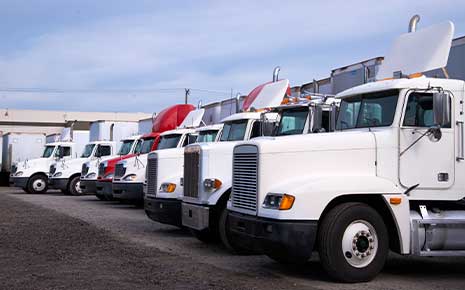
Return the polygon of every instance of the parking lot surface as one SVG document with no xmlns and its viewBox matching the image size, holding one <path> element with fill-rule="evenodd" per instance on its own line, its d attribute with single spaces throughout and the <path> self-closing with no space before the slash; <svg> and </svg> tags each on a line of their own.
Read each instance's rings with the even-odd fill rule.
<svg viewBox="0 0 465 290">
<path fill-rule="evenodd" d="M 116 202 L 103 202 L 92 196 L 68 196 L 55 192 L 39 195 L 31 195 L 12 188 L 0 188 L 0 280 L 2 289 L 136 289 L 253 289 L 440 289 L 465 289 L 465 258 L 412 258 L 391 254 L 383 272 L 373 282 L 358 284 L 340 284 L 329 281 L 318 262 L 317 254 L 304 266 L 281 265 L 262 255 L 236 256 L 230 254 L 217 244 L 205 244 L 190 236 L 188 231 L 156 223 L 148 219 L 143 210 Z"/>
</svg>

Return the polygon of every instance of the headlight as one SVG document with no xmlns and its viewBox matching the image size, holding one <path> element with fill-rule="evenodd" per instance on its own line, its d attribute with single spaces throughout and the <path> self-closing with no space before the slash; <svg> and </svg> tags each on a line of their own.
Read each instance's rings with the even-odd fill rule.
<svg viewBox="0 0 465 290">
<path fill-rule="evenodd" d="M 203 183 L 205 189 L 209 190 L 213 189 L 217 189 L 221 187 L 222 183 L 219 179 L 211 178 L 209 179 L 205 179 Z"/>
<path fill-rule="evenodd" d="M 56 178 L 62 176 L 62 172 L 58 172 L 54 174 L 53 177 Z"/>
<path fill-rule="evenodd" d="M 96 173 L 90 173 L 86 175 L 85 178 L 88 179 L 95 179 L 97 175 Z"/>
<path fill-rule="evenodd" d="M 110 173 L 106 175 L 105 174 L 104 179 L 112 179 L 114 175 L 114 173 Z"/>
<path fill-rule="evenodd" d="M 23 171 L 18 171 L 17 173 L 16 171 L 15 177 L 19 177 L 23 175 Z"/>
<path fill-rule="evenodd" d="M 130 174 L 126 176 L 122 179 L 125 181 L 135 181 L 137 177 L 137 175 L 135 174 Z"/>
<path fill-rule="evenodd" d="M 176 187 L 176 184 L 172 183 L 163 183 L 160 187 L 160 191 L 162 192 L 166 192 L 170 193 L 175 191 Z"/>
<path fill-rule="evenodd" d="M 284 210 L 288 210 L 291 209 L 295 200 L 295 197 L 291 195 L 287 194 L 272 193 L 268 193 L 264 201 L 262 206 L 265 208 L 274 209 Z"/>
</svg>

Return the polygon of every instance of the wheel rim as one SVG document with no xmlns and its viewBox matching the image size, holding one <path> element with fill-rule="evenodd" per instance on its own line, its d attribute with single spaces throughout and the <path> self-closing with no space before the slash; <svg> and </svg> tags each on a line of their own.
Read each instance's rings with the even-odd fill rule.
<svg viewBox="0 0 465 290">
<path fill-rule="evenodd" d="M 36 191 L 43 191 L 45 188 L 46 184 L 44 180 L 42 179 L 37 179 L 36 181 L 35 179 L 32 185 L 33 190 Z"/>
<path fill-rule="evenodd" d="M 80 194 L 82 193 L 82 191 L 80 187 L 80 181 L 77 181 L 75 185 L 75 191 Z"/>
<path fill-rule="evenodd" d="M 368 266 L 375 258 L 378 248 L 378 238 L 375 229 L 372 224 L 364 220 L 356 220 L 347 226 L 342 239 L 342 248 L 343 254 L 347 262 L 352 266 L 358 268 L 362 268 Z"/>
</svg>

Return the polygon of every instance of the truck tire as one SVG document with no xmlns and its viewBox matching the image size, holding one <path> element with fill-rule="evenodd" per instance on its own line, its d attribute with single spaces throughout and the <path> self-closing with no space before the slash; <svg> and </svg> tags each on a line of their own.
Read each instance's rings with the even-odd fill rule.
<svg viewBox="0 0 465 290">
<path fill-rule="evenodd" d="M 31 194 L 37 194 L 46 193 L 48 188 L 48 184 L 47 177 L 41 174 L 39 174 L 32 176 L 29 180 L 27 186 L 27 192 Z"/>
<path fill-rule="evenodd" d="M 71 195 L 76 196 L 82 195 L 82 191 L 80 187 L 80 175 L 73 177 L 70 181 L 68 185 L 68 190 L 67 190 Z"/>
<path fill-rule="evenodd" d="M 253 252 L 237 245 L 232 242 L 230 237 L 228 225 L 227 223 L 228 211 L 226 207 L 225 207 L 221 210 L 220 214 L 218 226 L 218 231 L 220 239 L 224 247 L 230 252 L 234 254 L 239 254 L 244 255 L 253 254 Z"/>
<path fill-rule="evenodd" d="M 339 205 L 330 210 L 325 216 L 319 228 L 318 241 L 320 259 L 323 267 L 331 278 L 343 282 L 353 283 L 370 281 L 380 272 L 384 265 L 388 254 L 389 248 L 388 232 L 383 220 L 379 213 L 371 207 L 363 203 L 352 202 Z"/>
</svg>

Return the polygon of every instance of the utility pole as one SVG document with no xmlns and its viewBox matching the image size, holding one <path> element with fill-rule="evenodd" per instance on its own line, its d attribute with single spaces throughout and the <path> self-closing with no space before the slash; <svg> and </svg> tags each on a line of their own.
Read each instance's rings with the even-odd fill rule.
<svg viewBox="0 0 465 290">
<path fill-rule="evenodd" d="M 190 94 L 190 89 L 187 89 L 186 87 L 185 92 L 185 104 L 188 104 L 188 98 Z"/>
</svg>

